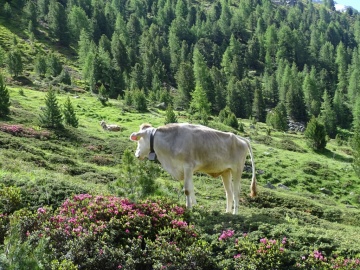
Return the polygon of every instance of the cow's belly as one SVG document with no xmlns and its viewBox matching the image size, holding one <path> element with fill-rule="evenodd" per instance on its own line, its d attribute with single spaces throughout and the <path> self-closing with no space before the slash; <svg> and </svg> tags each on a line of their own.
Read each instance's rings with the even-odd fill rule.
<svg viewBox="0 0 360 270">
<path fill-rule="evenodd" d="M 199 166 L 194 170 L 197 172 L 201 172 L 209 174 L 210 176 L 217 177 L 227 171 L 231 170 L 231 166 L 230 166 L 227 164 L 219 164 L 219 162 L 215 163 L 210 163 Z"/>
</svg>

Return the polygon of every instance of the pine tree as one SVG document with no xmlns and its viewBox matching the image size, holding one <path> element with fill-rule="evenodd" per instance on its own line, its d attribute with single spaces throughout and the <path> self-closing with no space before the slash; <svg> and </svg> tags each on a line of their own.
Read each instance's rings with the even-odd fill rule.
<svg viewBox="0 0 360 270">
<path fill-rule="evenodd" d="M 167 107 L 165 119 L 165 124 L 173 123 L 177 123 L 178 121 L 176 116 L 171 105 L 168 105 Z"/>
<path fill-rule="evenodd" d="M 10 108 L 9 110 L 10 104 L 10 98 L 9 93 L 6 87 L 3 76 L 0 73 L 0 115 L 1 117 L 6 116 L 10 113 Z"/>
<path fill-rule="evenodd" d="M 42 114 L 40 116 L 40 122 L 41 126 L 51 128 L 61 128 L 63 127 L 62 122 L 62 115 L 60 107 L 59 107 L 55 91 L 51 88 L 50 88 L 45 97 L 45 107 Z"/>
<path fill-rule="evenodd" d="M 326 145 L 326 134 L 324 125 L 319 122 L 313 115 L 312 117 L 308 123 L 304 134 L 310 147 L 315 150 L 320 150 L 325 149 Z"/>
<path fill-rule="evenodd" d="M 63 112 L 65 124 L 76 128 L 78 127 L 78 119 L 75 112 L 74 108 L 71 102 L 69 97 L 68 96 L 64 104 Z"/>
</svg>

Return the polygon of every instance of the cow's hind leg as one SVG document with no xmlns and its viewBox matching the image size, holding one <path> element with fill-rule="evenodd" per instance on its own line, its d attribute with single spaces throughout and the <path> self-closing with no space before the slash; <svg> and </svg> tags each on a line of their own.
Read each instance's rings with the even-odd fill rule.
<svg viewBox="0 0 360 270">
<path fill-rule="evenodd" d="M 237 214 L 238 213 L 239 203 L 239 197 L 241 188 L 240 183 L 241 185 L 241 178 L 243 169 L 243 165 L 240 169 L 232 173 L 233 179 L 233 188 L 234 196 L 233 194 L 234 205 L 234 209 L 233 214 Z"/>
<path fill-rule="evenodd" d="M 233 199 L 233 188 L 232 184 L 230 171 L 226 171 L 221 174 L 221 175 L 224 187 L 226 194 L 226 198 L 227 202 L 226 211 L 228 213 L 230 213 L 232 209 Z"/>
<path fill-rule="evenodd" d="M 189 208 L 190 208 L 197 203 L 196 201 L 194 189 L 193 179 L 193 172 L 192 168 L 187 167 L 185 168 L 184 169 L 184 190 L 186 197 L 186 207 Z"/>
</svg>

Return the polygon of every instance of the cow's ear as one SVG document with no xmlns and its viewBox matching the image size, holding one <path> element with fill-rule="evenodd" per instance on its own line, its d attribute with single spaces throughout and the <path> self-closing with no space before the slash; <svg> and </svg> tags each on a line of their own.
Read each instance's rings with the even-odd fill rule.
<svg viewBox="0 0 360 270">
<path fill-rule="evenodd" d="M 130 140 L 136 142 L 139 140 L 140 140 L 140 139 L 144 134 L 140 132 L 133 132 L 130 136 Z"/>
<path fill-rule="evenodd" d="M 140 138 L 140 136 L 138 136 L 138 133 L 132 133 L 130 137 L 130 140 L 133 141 L 138 141 Z"/>
</svg>

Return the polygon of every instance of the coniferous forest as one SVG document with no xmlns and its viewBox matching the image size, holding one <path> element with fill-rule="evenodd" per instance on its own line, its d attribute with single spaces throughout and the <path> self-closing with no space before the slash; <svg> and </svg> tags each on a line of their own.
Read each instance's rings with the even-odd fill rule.
<svg viewBox="0 0 360 270">
<path fill-rule="evenodd" d="M 268 110 L 285 106 L 286 115 L 296 121 L 307 122 L 313 115 L 326 125 L 326 134 L 333 138 L 337 135 L 337 128 L 350 129 L 357 125 L 358 98 L 359 86 L 359 67 L 360 17 L 358 12 L 350 8 L 344 13 L 334 11 L 334 1 L 326 1 L 322 4 L 316 4 L 311 1 L 278 1 L 262 0 L 220 1 L 133 1 L 116 0 L 110 1 L 25 1 L 19 0 L 8 2 L 2 1 L 4 20 L 17 27 L 20 23 L 23 30 L 23 37 L 30 40 L 48 38 L 70 54 L 72 62 L 68 66 L 60 61 L 52 51 L 44 51 L 40 48 L 34 48 L 31 54 L 24 59 L 16 60 L 22 50 L 11 39 L 1 44 L 3 54 L 7 51 L 10 74 L 17 76 L 28 70 L 40 77 L 49 74 L 55 77 L 61 75 L 61 80 L 65 80 L 69 72 L 76 72 L 78 78 L 88 90 L 97 93 L 103 84 L 104 88 L 102 95 L 114 98 L 128 94 L 133 95 L 138 91 L 154 100 L 165 100 L 169 98 L 163 90 L 172 90 L 174 108 L 189 109 L 194 89 L 205 93 L 210 106 L 208 113 L 217 114 L 226 107 L 239 118 L 252 118 L 265 123 Z"/>
<path fill-rule="evenodd" d="M 335 1 L 283 0 L 0 0 L 0 269 L 49 269 L 54 270 L 99 269 L 228 269 L 359 269 L 360 265 L 360 210 L 360 12 L 350 8 L 343 12 L 335 11 Z M 142 122 L 152 122 L 154 126 L 180 121 L 198 123 L 249 138 L 253 146 L 258 180 L 259 196 L 254 199 L 247 197 L 250 174 L 247 163 L 243 177 L 239 216 L 222 213 L 225 200 L 221 180 L 198 174 L 194 178 L 199 205 L 190 210 L 185 209 L 182 186 L 170 178 L 156 162 L 138 162 L 133 155 L 134 145 L 128 137 Z M 108 131 L 98 124 L 104 120 L 119 124 L 117 132 Z"/>
</svg>

